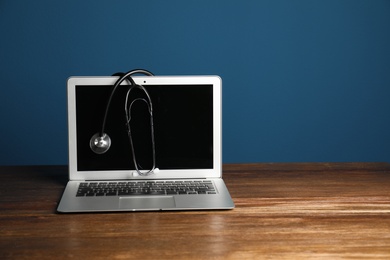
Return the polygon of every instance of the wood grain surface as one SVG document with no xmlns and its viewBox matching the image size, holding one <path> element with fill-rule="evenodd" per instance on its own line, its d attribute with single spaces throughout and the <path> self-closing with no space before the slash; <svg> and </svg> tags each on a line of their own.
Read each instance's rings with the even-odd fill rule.
<svg viewBox="0 0 390 260">
<path fill-rule="evenodd" d="M 259 164 L 234 164 L 224 165 L 224 178 L 236 205 L 236 209 L 224 211 L 144 212 L 130 213 L 66 214 L 56 214 L 56 208 L 67 180 L 67 166 L 0 167 L 0 259 L 60 259 L 64 258 L 83 259 L 390 259 L 390 163 L 292 163 L 280 164 L 264 163 Z"/>
</svg>

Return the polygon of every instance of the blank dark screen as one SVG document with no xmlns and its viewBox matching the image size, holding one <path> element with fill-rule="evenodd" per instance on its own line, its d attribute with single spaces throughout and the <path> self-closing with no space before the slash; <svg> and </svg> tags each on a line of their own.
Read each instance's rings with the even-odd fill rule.
<svg viewBox="0 0 390 260">
<path fill-rule="evenodd" d="M 145 87 L 149 94 L 152 102 L 155 143 L 156 167 L 160 169 L 209 169 L 213 167 L 213 90 L 212 85 L 149 85 Z M 133 157 L 126 125 L 125 108 L 125 98 L 129 86 L 119 86 L 113 97 L 107 117 L 105 131 L 110 137 L 112 141 L 111 147 L 105 154 L 95 154 L 90 148 L 89 143 L 92 136 L 101 131 L 104 113 L 113 86 L 76 86 L 76 98 L 77 166 L 79 171 L 118 170 L 129 170 L 134 169 Z M 146 103 L 141 101 L 136 101 L 132 107 L 131 114 L 131 128 L 135 154 L 139 169 L 149 169 L 153 166 L 152 153 L 151 130 L 150 117 Z M 137 98 L 145 98 L 145 94 L 141 90 L 133 89 L 130 95 L 130 102 Z"/>
</svg>

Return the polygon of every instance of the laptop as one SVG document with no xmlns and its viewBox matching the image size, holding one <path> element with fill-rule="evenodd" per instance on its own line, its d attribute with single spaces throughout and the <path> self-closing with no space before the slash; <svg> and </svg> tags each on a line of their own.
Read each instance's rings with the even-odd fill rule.
<svg viewBox="0 0 390 260">
<path fill-rule="evenodd" d="M 141 211 L 212 210 L 233 209 L 235 205 L 222 178 L 222 138 L 221 134 L 222 82 L 219 76 L 133 76 L 133 81 L 144 88 L 149 96 L 149 101 L 141 91 L 128 94 L 132 84 L 128 81 L 121 82 L 113 96 L 108 110 L 107 105 L 112 89 L 119 77 L 115 76 L 99 77 L 70 77 L 67 82 L 69 165 L 69 179 L 57 209 L 62 213 Z M 101 154 L 93 150 L 93 136 L 101 131 L 103 118 L 107 109 L 104 131 L 110 138 L 110 148 Z M 153 113 L 149 113 L 152 105 Z"/>
</svg>

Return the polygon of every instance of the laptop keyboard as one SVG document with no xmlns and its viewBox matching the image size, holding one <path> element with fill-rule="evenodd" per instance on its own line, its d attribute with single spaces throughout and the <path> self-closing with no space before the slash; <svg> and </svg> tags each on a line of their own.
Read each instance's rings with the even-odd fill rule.
<svg viewBox="0 0 390 260">
<path fill-rule="evenodd" d="M 184 180 L 182 181 L 137 181 L 115 182 L 84 182 L 80 183 L 76 196 L 78 197 L 105 196 L 118 196 L 141 195 L 186 195 L 190 194 L 192 195 L 197 194 L 201 195 L 208 194 L 216 194 L 216 190 L 211 180 Z"/>
</svg>

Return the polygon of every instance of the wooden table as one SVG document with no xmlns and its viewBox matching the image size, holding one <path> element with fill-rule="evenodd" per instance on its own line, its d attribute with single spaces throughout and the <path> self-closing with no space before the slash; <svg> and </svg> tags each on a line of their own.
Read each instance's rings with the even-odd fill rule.
<svg viewBox="0 0 390 260">
<path fill-rule="evenodd" d="M 56 208 L 67 179 L 67 166 L 0 167 L 0 259 L 42 258 L 109 259 L 257 259 L 261 258 L 290 259 L 321 258 L 369 258 L 390 259 L 390 163 L 299 163 L 294 164 L 238 164 L 224 165 L 224 178 L 236 205 L 235 210 L 221 211 L 110 213 L 88 214 L 56 214 Z"/>
</svg>

